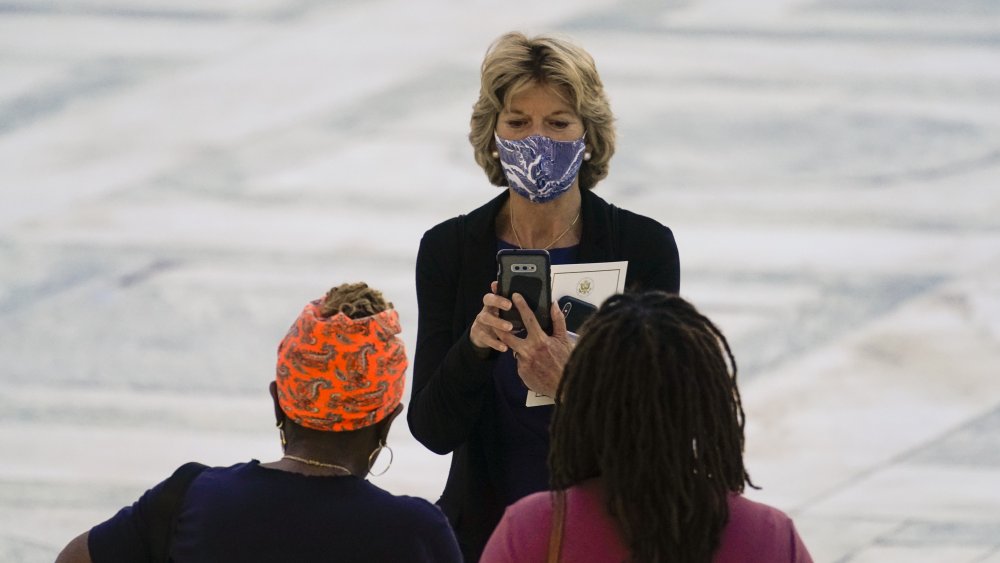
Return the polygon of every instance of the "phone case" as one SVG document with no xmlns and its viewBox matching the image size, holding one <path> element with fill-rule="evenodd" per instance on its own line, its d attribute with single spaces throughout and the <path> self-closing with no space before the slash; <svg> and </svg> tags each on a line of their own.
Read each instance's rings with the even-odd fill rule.
<svg viewBox="0 0 1000 563">
<path fill-rule="evenodd" d="M 587 318 L 597 310 L 596 306 L 590 303 L 571 296 L 563 296 L 558 300 L 558 304 L 565 318 L 568 331 L 576 333 Z"/>
<path fill-rule="evenodd" d="M 551 270 L 549 253 L 545 250 L 531 249 L 506 249 L 498 252 L 497 256 L 498 272 L 498 293 L 509 299 L 513 293 L 520 293 L 534 312 L 540 326 L 547 332 L 551 332 L 550 308 L 551 304 Z M 500 317 L 512 323 L 515 331 L 525 328 L 516 306 L 509 311 L 500 310 Z"/>
</svg>

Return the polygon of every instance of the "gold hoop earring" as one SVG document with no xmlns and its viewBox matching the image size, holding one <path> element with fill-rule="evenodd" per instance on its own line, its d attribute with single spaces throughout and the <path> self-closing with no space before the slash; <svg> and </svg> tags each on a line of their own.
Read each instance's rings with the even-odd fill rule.
<svg viewBox="0 0 1000 563">
<path fill-rule="evenodd" d="M 371 452 L 368 462 L 368 474 L 372 476 L 377 477 L 385 474 L 391 466 L 394 456 L 392 449 L 386 444 L 384 440 L 381 440 L 378 446 Z M 373 473 L 372 470 L 374 464 L 377 458 L 383 449 L 387 450 L 389 453 L 389 461 L 386 467 L 378 473 Z"/>
<path fill-rule="evenodd" d="M 276 424 L 279 431 L 280 440 L 283 452 L 285 451 L 287 444 L 285 433 L 283 428 L 284 422 L 283 420 Z"/>
</svg>

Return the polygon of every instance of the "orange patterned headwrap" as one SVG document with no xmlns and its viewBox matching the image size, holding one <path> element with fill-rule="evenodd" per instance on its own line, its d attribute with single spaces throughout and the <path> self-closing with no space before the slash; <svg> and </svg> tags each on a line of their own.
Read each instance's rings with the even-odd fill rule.
<svg viewBox="0 0 1000 563">
<path fill-rule="evenodd" d="M 408 364 L 402 341 L 395 336 L 401 331 L 397 311 L 390 309 L 357 320 L 340 313 L 325 319 L 320 314 L 321 299 L 307 305 L 279 345 L 276 383 L 280 407 L 291 420 L 304 427 L 326 431 L 348 431 L 370 426 L 385 418 L 400 403 L 405 385 L 405 370 Z"/>
</svg>

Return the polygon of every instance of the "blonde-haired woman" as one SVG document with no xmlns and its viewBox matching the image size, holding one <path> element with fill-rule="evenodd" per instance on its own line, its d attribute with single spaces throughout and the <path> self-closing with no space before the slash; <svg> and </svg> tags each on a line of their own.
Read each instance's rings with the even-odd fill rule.
<svg viewBox="0 0 1000 563">
<path fill-rule="evenodd" d="M 433 452 L 454 454 L 447 483 L 439 503 L 454 526 L 466 560 L 475 562 L 506 506 L 531 493 L 547 489 L 548 427 L 552 406 L 526 407 L 527 389 L 553 396 L 572 346 L 561 312 L 553 305 L 551 335 L 538 328 L 522 298 L 506 299 L 495 294 L 496 252 L 507 248 L 546 249 L 554 264 L 628 261 L 626 290 L 655 289 L 676 293 L 679 289 L 679 258 L 671 230 L 655 220 L 612 206 L 591 191 L 607 175 L 615 144 L 614 119 L 592 56 L 581 48 L 560 38 L 509 33 L 499 38 L 488 50 L 481 69 L 481 91 L 473 110 L 469 137 L 476 159 L 492 184 L 505 189 L 485 205 L 435 226 L 424 234 L 418 253 L 416 275 L 419 316 L 413 387 L 408 420 L 413 435 Z M 527 332 L 515 334 L 497 312 L 517 306 L 526 318 Z"/>
</svg>

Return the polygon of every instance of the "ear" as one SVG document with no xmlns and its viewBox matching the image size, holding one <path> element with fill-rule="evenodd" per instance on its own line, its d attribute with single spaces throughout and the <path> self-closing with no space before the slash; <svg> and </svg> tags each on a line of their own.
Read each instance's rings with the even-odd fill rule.
<svg viewBox="0 0 1000 563">
<path fill-rule="evenodd" d="M 269 392 L 272 397 L 274 410 L 275 413 L 276 425 L 280 426 L 285 421 L 287 417 L 280 406 L 277 393 L 277 386 L 275 381 L 272 381 L 269 386 Z"/>
<path fill-rule="evenodd" d="M 377 428 L 377 437 L 380 443 L 384 443 L 387 439 L 391 425 L 396 418 L 403 410 L 403 404 L 398 404 L 395 409 L 380 422 Z"/>
</svg>

